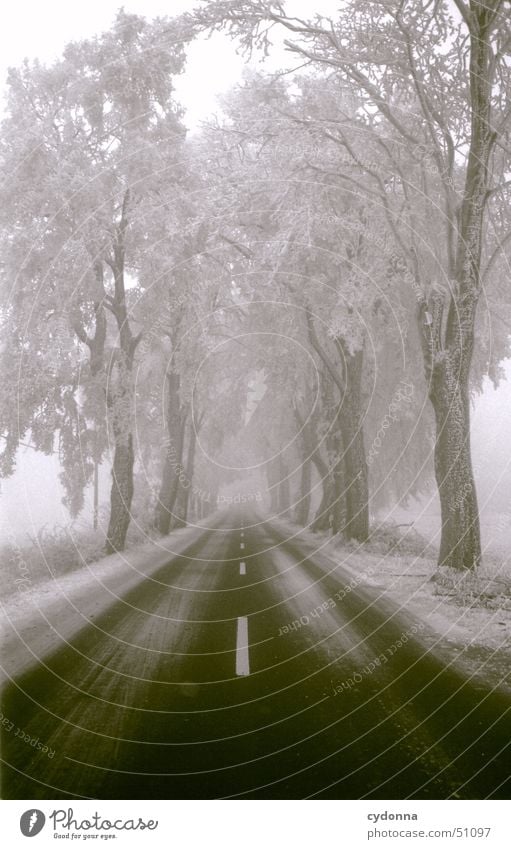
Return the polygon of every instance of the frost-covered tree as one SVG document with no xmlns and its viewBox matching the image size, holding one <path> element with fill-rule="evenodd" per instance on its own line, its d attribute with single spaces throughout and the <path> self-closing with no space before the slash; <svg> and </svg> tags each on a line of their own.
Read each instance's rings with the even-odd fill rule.
<svg viewBox="0 0 511 849">
<path fill-rule="evenodd" d="M 158 186 L 178 179 L 179 150 L 183 136 L 180 112 L 174 101 L 173 77 L 184 69 L 184 53 L 177 24 L 165 18 L 149 23 L 142 17 L 119 11 L 111 30 L 94 39 L 68 44 L 62 58 L 49 67 L 35 61 L 10 72 L 7 116 L 3 123 L 1 213 L 4 290 L 13 286 L 7 314 L 11 340 L 19 340 L 15 366 L 24 397 L 19 402 L 20 418 L 7 424 L 10 455 L 26 429 L 34 429 L 48 403 L 48 390 L 37 384 L 41 338 L 59 364 L 62 358 L 47 320 L 51 314 L 74 349 L 78 340 L 89 357 L 89 370 L 81 368 L 77 380 L 88 398 L 88 414 L 94 422 L 108 419 L 108 440 L 113 446 L 110 520 L 107 532 L 107 552 L 124 548 L 133 491 L 133 367 L 141 333 L 133 328 L 132 309 L 141 292 L 136 278 L 140 246 L 147 238 L 146 219 L 158 202 Z M 50 434 L 56 421 L 50 420 L 46 431 Z M 91 391 L 91 381 L 99 385 L 99 391 Z"/>
<path fill-rule="evenodd" d="M 457 0 L 453 3 L 405 2 L 396 6 L 383 0 L 353 0 L 344 4 L 335 18 L 316 15 L 307 20 L 287 14 L 283 3 L 219 0 L 199 8 L 190 22 L 198 29 L 227 28 L 249 51 L 257 45 L 269 49 L 273 26 L 287 33 L 285 44 L 294 60 L 329 70 L 341 93 L 349 86 L 364 103 L 357 116 L 359 139 L 355 156 L 359 157 L 376 126 L 381 155 L 393 163 L 395 175 L 384 190 L 391 191 L 393 182 L 404 192 L 409 180 L 398 154 L 405 152 L 405 163 L 412 152 L 420 160 L 425 186 L 433 182 L 433 201 L 428 216 L 439 215 L 444 230 L 432 263 L 425 270 L 410 241 L 404 238 L 402 247 L 420 295 L 418 316 L 429 395 L 436 419 L 435 472 L 442 510 L 442 529 L 439 564 L 460 569 L 477 567 L 481 558 L 479 519 L 470 448 L 470 375 L 475 343 L 474 328 L 482 288 L 481 269 L 486 212 L 494 189 L 495 154 L 508 154 L 510 12 L 508 0 Z M 508 165 L 498 173 L 510 171 Z"/>
</svg>

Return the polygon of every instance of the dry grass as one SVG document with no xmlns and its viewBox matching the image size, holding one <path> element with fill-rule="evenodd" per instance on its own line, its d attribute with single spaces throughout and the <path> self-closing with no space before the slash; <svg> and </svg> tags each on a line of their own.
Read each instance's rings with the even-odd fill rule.
<svg viewBox="0 0 511 849">
<path fill-rule="evenodd" d="M 398 525 L 394 523 L 389 522 L 378 524 L 371 533 L 368 542 L 364 546 L 364 550 L 383 555 L 430 557 L 436 556 L 436 551 L 420 533 L 410 525 Z"/>
<path fill-rule="evenodd" d="M 42 527 L 35 536 L 30 536 L 24 541 L 18 543 L 12 540 L 0 548 L 0 589 L 4 598 L 28 585 L 36 585 L 53 577 L 58 577 L 79 570 L 89 563 L 101 560 L 105 555 L 105 517 L 101 517 L 100 528 L 96 531 L 79 523 L 69 526 Z M 147 542 L 150 537 L 149 529 L 132 522 L 128 534 L 126 547 L 131 548 Z"/>
<path fill-rule="evenodd" d="M 1 548 L 0 555 L 2 566 L 1 574 L 2 594 L 7 596 L 25 584 L 37 584 L 53 576 L 66 574 L 82 567 L 86 564 L 102 557 L 104 542 L 103 536 L 99 531 L 81 529 L 77 531 L 71 527 L 54 526 L 51 530 L 44 526 L 35 537 L 30 537 L 26 542 L 16 543 L 12 541 Z"/>
<path fill-rule="evenodd" d="M 511 577 L 503 562 L 487 560 L 484 566 L 476 572 L 458 572 L 457 570 L 447 569 L 438 570 L 433 576 L 434 586 L 434 594 L 440 596 L 460 607 L 478 607 L 493 610 L 511 610 Z"/>
</svg>

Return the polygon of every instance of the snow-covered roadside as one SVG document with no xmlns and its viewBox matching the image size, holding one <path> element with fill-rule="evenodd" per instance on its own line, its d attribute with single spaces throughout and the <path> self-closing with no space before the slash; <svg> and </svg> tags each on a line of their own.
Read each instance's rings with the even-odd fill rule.
<svg viewBox="0 0 511 849">
<path fill-rule="evenodd" d="M 297 545 L 315 563 L 333 575 L 338 568 L 344 570 L 353 577 L 350 583 L 353 589 L 372 588 L 378 601 L 391 601 L 406 617 L 425 624 L 419 639 L 450 663 L 454 661 L 470 674 L 478 674 L 493 686 L 511 688 L 511 579 L 509 565 L 490 559 L 476 577 L 466 576 L 464 587 L 453 586 L 451 575 L 445 582 L 431 581 L 437 571 L 436 561 L 432 558 L 408 554 L 377 553 L 372 546 L 348 545 L 329 536 L 302 530 L 291 522 L 279 520 L 270 523 L 279 533 Z M 344 584 L 346 578 L 339 576 Z"/>
<path fill-rule="evenodd" d="M 201 538 L 205 539 L 218 524 L 218 515 L 209 516 L 200 528 L 188 527 L 174 531 L 168 536 L 126 551 L 105 557 L 78 570 L 37 583 L 28 582 L 20 586 L 20 591 L 9 596 L 1 605 L 2 647 L 0 670 L 2 679 L 18 676 L 42 658 L 63 644 L 82 628 L 100 615 L 144 579 L 152 575 L 172 558 L 182 555 Z"/>
</svg>

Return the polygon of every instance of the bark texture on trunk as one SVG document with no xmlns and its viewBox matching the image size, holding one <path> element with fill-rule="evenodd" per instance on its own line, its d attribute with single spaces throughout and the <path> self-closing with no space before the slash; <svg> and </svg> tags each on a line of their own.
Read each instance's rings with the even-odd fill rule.
<svg viewBox="0 0 511 849">
<path fill-rule="evenodd" d="M 340 406 L 332 415 L 335 419 L 331 432 L 336 434 L 335 444 L 328 451 L 334 457 L 329 467 L 333 482 L 325 486 L 324 496 L 331 498 L 328 524 L 336 532 L 343 531 L 346 537 L 360 541 L 367 541 L 369 530 L 368 469 L 365 452 L 362 409 L 362 378 L 364 359 L 364 348 L 352 353 L 341 336 L 335 339 L 332 351 L 327 350 L 318 339 L 312 315 L 308 312 L 307 323 L 309 340 L 321 359 L 332 382 L 339 392 L 341 401 Z M 326 511 L 322 502 L 313 527 L 319 529 L 324 527 Z M 331 386 L 326 382 L 326 398 L 331 397 Z M 334 409 L 334 405 L 327 400 L 325 406 Z"/>
<path fill-rule="evenodd" d="M 267 486 L 270 497 L 270 509 L 273 516 L 279 513 L 279 484 L 280 480 L 278 472 L 278 464 L 275 459 L 273 459 L 267 462 L 265 471 L 267 480 Z"/>
<path fill-rule="evenodd" d="M 345 465 L 342 459 L 337 461 L 332 470 L 332 493 L 333 499 L 331 507 L 331 524 L 332 534 L 343 532 L 346 526 L 347 516 L 346 510 L 347 504 L 345 489 Z"/>
<path fill-rule="evenodd" d="M 434 461 L 435 475 L 441 505 L 441 538 L 438 565 L 458 569 L 475 569 L 481 562 L 481 550 L 479 514 L 471 456 L 470 427 L 469 373 L 472 355 L 473 333 L 468 332 L 469 317 L 465 326 L 463 344 L 448 328 L 442 339 L 442 305 L 430 301 L 428 305 L 433 312 L 433 320 L 426 325 L 427 330 L 423 329 L 423 346 L 430 400 L 434 410 L 436 429 Z M 424 325 L 425 306 L 419 311 Z M 476 314 L 474 306 L 472 324 Z"/>
<path fill-rule="evenodd" d="M 168 534 L 171 527 L 172 518 L 178 492 L 180 475 L 185 479 L 185 472 L 182 464 L 185 423 L 180 404 L 180 376 L 175 373 L 170 373 L 167 377 L 167 411 L 166 422 L 168 435 L 165 448 L 165 457 L 162 474 L 162 478 L 155 515 L 155 524 L 159 532 L 163 535 Z"/>
<path fill-rule="evenodd" d="M 105 545 L 106 553 L 124 550 L 127 531 L 131 518 L 131 506 L 134 489 L 133 479 L 134 459 L 133 442 L 131 430 L 132 405 L 133 401 L 132 384 L 132 358 L 123 356 L 123 351 L 119 351 L 109 373 L 108 405 L 114 442 L 114 455 L 112 469 L 112 483 L 110 497 L 110 515 Z"/>
<path fill-rule="evenodd" d="M 113 250 L 113 258 L 107 261 L 112 271 L 114 283 L 114 295 L 105 301 L 107 307 L 113 315 L 117 324 L 119 349 L 111 360 L 108 377 L 107 400 L 114 440 L 114 458 L 112 471 L 111 510 L 105 546 L 107 552 L 124 550 L 127 531 L 131 518 L 131 505 L 134 487 L 133 479 L 134 459 L 132 432 L 133 411 L 133 366 L 135 353 L 141 335 L 133 336 L 130 326 L 126 302 L 125 275 L 125 238 L 129 221 L 130 189 L 124 193 L 120 221 L 117 227 Z"/>
<path fill-rule="evenodd" d="M 101 300 L 94 302 L 94 335 L 90 336 L 77 318 L 73 323 L 73 328 L 81 342 L 89 348 L 89 357 L 90 373 L 95 385 L 95 391 L 101 386 L 102 401 L 105 390 L 104 382 L 105 372 L 105 347 L 107 328 L 107 321 L 105 311 L 104 269 L 101 261 L 97 260 L 94 264 L 94 271 Z M 101 424 L 96 420 L 93 425 L 92 456 L 94 465 L 93 482 L 93 528 L 97 531 L 99 512 L 99 465 L 102 458 L 103 448 L 100 437 Z"/>
<path fill-rule="evenodd" d="M 355 539 L 362 542 L 367 540 L 369 532 L 369 506 L 368 473 L 364 440 L 362 400 L 362 380 L 364 356 L 363 349 L 350 354 L 343 342 L 339 342 L 344 352 L 345 374 L 345 391 L 341 407 L 340 416 L 344 449 L 343 453 L 345 478 L 344 483 L 345 493 L 346 513 L 343 530 L 347 539 Z"/>
<path fill-rule="evenodd" d="M 324 403 L 327 411 L 327 420 L 329 424 L 329 431 L 326 437 L 326 442 L 328 458 L 328 472 L 329 480 L 327 491 L 329 502 L 327 513 L 328 522 L 326 527 L 330 528 L 334 535 L 344 530 L 346 519 L 345 464 L 343 447 L 344 443 L 340 406 L 335 404 L 333 397 L 333 387 L 330 382 L 327 392 L 327 398 Z"/>
<path fill-rule="evenodd" d="M 304 527 L 307 525 L 310 510 L 311 494 L 311 484 L 312 474 L 310 457 L 306 456 L 302 462 L 300 473 L 300 488 L 299 497 L 295 512 L 295 519 L 296 523 Z M 305 448 L 305 450 L 307 456 L 307 452 Z"/>
<path fill-rule="evenodd" d="M 112 470 L 112 484 L 110 502 L 111 508 L 105 548 L 108 554 L 124 550 L 126 536 L 131 518 L 131 505 L 134 491 L 133 484 L 133 475 L 134 457 L 132 437 L 131 432 L 126 439 L 116 440 Z"/>
<path fill-rule="evenodd" d="M 171 529 L 179 528 L 186 526 L 190 498 L 192 491 L 192 487 L 194 463 L 196 443 L 196 432 L 194 422 L 190 421 L 188 430 L 189 430 L 188 446 L 186 454 L 186 464 L 183 459 L 184 471 L 178 477 L 178 487 L 173 509 L 173 513 L 170 524 Z M 184 459 L 184 439 L 186 428 L 183 422 L 183 457 Z"/>
<path fill-rule="evenodd" d="M 468 395 L 457 382 L 452 383 L 445 377 L 438 391 L 431 392 L 431 400 L 435 411 L 437 435 L 435 449 L 435 473 L 440 498 L 442 527 L 439 563 L 458 569 L 472 569 L 478 566 L 481 556 L 478 505 L 472 467 L 470 443 L 469 400 Z M 451 392 L 445 391 L 451 385 Z"/>
<path fill-rule="evenodd" d="M 185 491 L 185 495 L 183 509 L 183 520 L 186 525 L 188 516 L 188 512 L 191 506 L 191 498 L 193 481 L 197 436 L 196 425 L 193 419 L 190 423 L 190 431 L 188 445 L 186 464 L 186 471 L 187 483 Z"/>
<path fill-rule="evenodd" d="M 331 512 L 334 499 L 334 481 L 330 474 L 326 463 L 321 456 L 319 449 L 316 449 L 311 458 L 317 470 L 319 476 L 322 482 L 322 495 L 320 503 L 316 511 L 311 527 L 312 531 L 326 530 L 331 527 L 332 516 Z"/>
<path fill-rule="evenodd" d="M 501 4 L 498 0 L 489 0 L 485 3 L 472 3 L 467 23 L 470 33 L 469 87 L 471 115 L 471 131 L 462 203 L 451 218 L 451 230 L 456 233 L 455 252 L 450 257 L 450 276 L 452 283 L 445 319 L 445 302 L 441 295 L 435 294 L 420 306 L 418 315 L 429 394 L 436 420 L 435 474 L 440 496 L 442 527 L 438 565 L 458 569 L 475 569 L 481 562 L 479 513 L 470 452 L 470 425 L 469 382 L 474 343 L 474 329 L 477 306 L 481 290 L 480 273 L 484 217 L 490 183 L 489 163 L 496 136 L 491 127 L 492 80 L 495 69 L 491 44 L 493 23 Z"/>
<path fill-rule="evenodd" d="M 181 528 L 186 526 L 186 520 L 188 497 L 188 492 L 184 485 L 179 483 L 178 489 L 173 508 L 173 510 L 170 522 L 170 530 Z"/>
<path fill-rule="evenodd" d="M 278 466 L 278 475 L 279 479 L 278 488 L 278 509 L 281 514 L 286 514 L 290 507 L 291 499 L 289 471 L 287 466 L 282 457 L 280 455 Z"/>
</svg>

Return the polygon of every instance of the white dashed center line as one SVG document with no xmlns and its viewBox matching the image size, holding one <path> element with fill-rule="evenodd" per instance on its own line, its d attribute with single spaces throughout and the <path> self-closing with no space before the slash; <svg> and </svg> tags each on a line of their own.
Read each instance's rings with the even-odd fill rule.
<svg viewBox="0 0 511 849">
<path fill-rule="evenodd" d="M 248 621 L 247 617 L 238 617 L 237 624 L 236 666 L 236 675 L 241 676 L 245 676 L 250 675 L 248 643 Z"/>
<path fill-rule="evenodd" d="M 246 575 L 246 566 L 245 562 L 242 561 L 240 564 L 240 575 Z"/>
<path fill-rule="evenodd" d="M 245 548 L 245 544 L 246 543 L 242 542 L 240 544 L 240 549 L 244 549 Z"/>
</svg>

